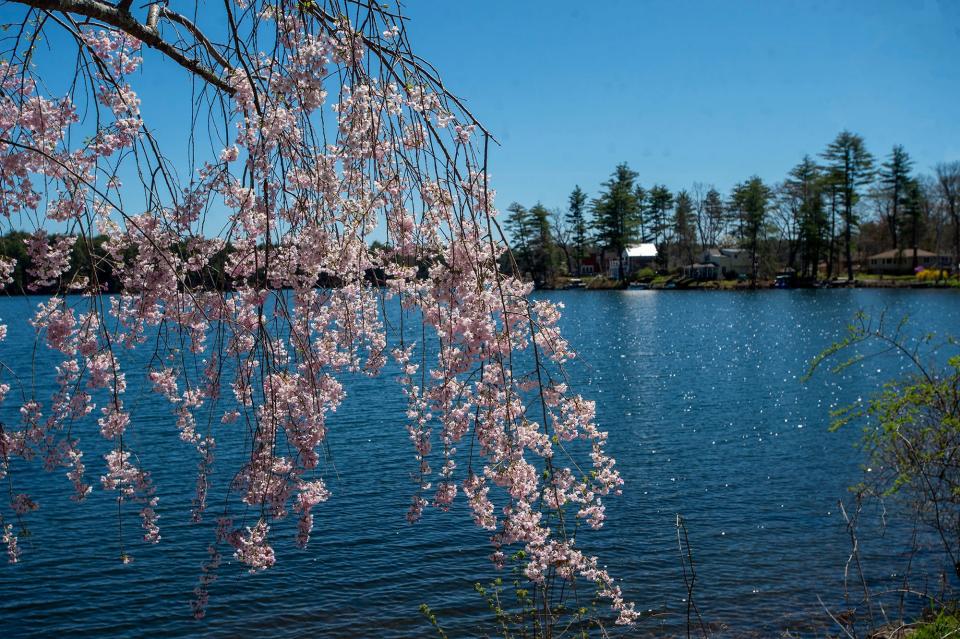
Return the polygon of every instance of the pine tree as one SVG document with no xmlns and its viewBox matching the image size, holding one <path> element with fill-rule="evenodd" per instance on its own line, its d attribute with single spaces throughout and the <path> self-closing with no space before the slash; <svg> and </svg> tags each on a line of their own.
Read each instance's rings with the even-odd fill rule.
<svg viewBox="0 0 960 639">
<path fill-rule="evenodd" d="M 844 248 L 847 267 L 848 280 L 853 281 L 852 243 L 853 227 L 858 224 L 854 208 L 859 199 L 859 188 L 872 182 L 874 175 L 874 160 L 872 155 L 867 151 L 862 137 L 845 130 L 841 132 L 827 148 L 822 156 L 827 162 L 832 174 L 837 177 L 842 206 L 844 229 Z"/>
<path fill-rule="evenodd" d="M 919 262 L 917 253 L 919 246 L 919 241 L 922 231 L 924 214 L 927 202 L 920 181 L 916 179 L 908 179 L 904 186 L 904 226 L 910 240 L 910 246 L 912 250 L 912 267 L 916 272 Z"/>
<path fill-rule="evenodd" d="M 625 162 L 617 166 L 610 179 L 604 183 L 604 190 L 599 197 L 592 202 L 592 207 L 594 219 L 593 224 L 598 242 L 602 247 L 612 249 L 618 255 L 619 261 L 618 279 L 623 280 L 625 275 L 624 265 L 626 248 L 637 239 L 639 220 L 639 209 L 633 184 L 638 174 L 630 169 Z"/>
<path fill-rule="evenodd" d="M 658 249 L 665 246 L 667 242 L 667 233 L 670 229 L 669 213 L 674 203 L 673 196 L 668 188 L 663 185 L 655 185 L 649 190 L 647 199 L 648 205 L 647 210 L 649 214 L 650 230 L 653 236 L 654 242 L 658 245 Z M 665 254 L 666 250 L 659 252 Z"/>
<path fill-rule="evenodd" d="M 687 264 L 692 264 L 694 260 L 693 255 L 693 248 L 696 241 L 696 228 L 694 222 L 694 208 L 692 199 L 686 190 L 681 190 L 676 194 L 674 205 L 674 231 L 679 258 Z"/>
<path fill-rule="evenodd" d="M 889 207 L 886 221 L 891 238 L 892 248 L 902 248 L 899 235 L 900 227 L 904 224 L 900 217 L 900 210 L 906 202 L 910 173 L 913 163 L 901 145 L 895 145 L 887 161 L 883 163 L 879 176 L 881 185 L 889 200 Z"/>
<path fill-rule="evenodd" d="M 539 202 L 529 210 L 529 216 L 531 223 L 531 238 L 529 247 L 530 259 L 530 270 L 536 287 L 553 286 L 556 279 L 559 261 L 559 256 L 552 234 L 548 209 Z"/>
<path fill-rule="evenodd" d="M 735 186 L 732 197 L 732 204 L 740 213 L 742 236 L 751 257 L 751 286 L 756 287 L 759 263 L 758 259 L 760 244 L 765 229 L 767 212 L 771 192 L 758 176 L 754 176 L 745 182 Z"/>
<path fill-rule="evenodd" d="M 634 190 L 634 194 L 637 205 L 637 227 L 638 225 L 637 237 L 640 242 L 648 242 L 647 227 L 647 218 L 646 220 L 648 194 L 642 185 L 638 184 Z"/>
<path fill-rule="evenodd" d="M 578 185 L 577 185 L 569 197 L 569 206 L 566 218 L 573 235 L 574 253 L 574 258 L 576 262 L 577 273 L 579 274 L 585 252 L 587 228 L 587 221 L 585 216 L 587 200 L 587 196 Z"/>
<path fill-rule="evenodd" d="M 514 202 L 507 208 L 508 214 L 506 219 L 505 226 L 510 235 L 513 259 L 520 274 L 529 272 L 531 265 L 531 245 L 534 229 L 533 219 L 528 210 L 521 204 Z"/>
<path fill-rule="evenodd" d="M 704 198 L 705 230 L 701 239 L 705 247 L 712 246 L 718 244 L 726 229 L 728 220 L 727 211 L 721 193 L 715 188 L 711 187 L 707 192 Z"/>
<path fill-rule="evenodd" d="M 812 158 L 804 156 L 803 160 L 791 170 L 784 185 L 787 190 L 799 203 L 799 234 L 800 276 L 816 279 L 821 255 L 824 249 L 828 232 L 828 219 L 824 208 L 822 172 Z"/>
</svg>

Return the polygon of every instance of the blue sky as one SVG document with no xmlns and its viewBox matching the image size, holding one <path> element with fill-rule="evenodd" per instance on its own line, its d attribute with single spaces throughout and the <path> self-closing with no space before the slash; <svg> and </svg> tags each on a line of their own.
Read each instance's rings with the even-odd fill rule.
<svg viewBox="0 0 960 639">
<path fill-rule="evenodd" d="M 503 143 L 492 151 L 490 168 L 501 211 L 512 201 L 566 208 L 568 194 L 577 183 L 594 197 L 617 163 L 627 161 L 645 185 L 662 182 L 675 191 L 701 181 L 724 190 L 756 173 L 769 182 L 779 181 L 806 154 L 816 155 L 845 127 L 864 136 L 869 150 L 883 159 L 894 144 L 903 144 L 921 171 L 929 171 L 936 162 L 960 159 L 960 0 L 873 1 L 765 1 L 603 0 L 593 3 L 569 0 L 406 0 L 403 8 L 413 49 L 439 68 L 447 84 Z M 146 72 L 149 82 L 137 82 L 146 121 L 158 131 L 182 178 L 189 175 L 182 132 L 190 118 L 188 76 L 167 66 L 164 73 Z M 72 74 L 75 52 L 72 45 L 65 49 L 60 34 L 39 52 L 48 80 L 65 80 Z M 22 15 L 22 8 L 7 4 L 0 11 L 0 22 Z M 212 154 L 202 134 L 198 140 L 202 159 Z"/>
<path fill-rule="evenodd" d="M 697 181 L 714 184 L 723 191 L 754 173 L 769 181 L 779 180 L 807 153 L 815 156 L 844 127 L 864 136 L 869 150 L 883 158 L 894 144 L 903 144 L 923 172 L 939 161 L 960 159 L 960 0 L 893 2 L 790 2 L 602 1 L 410 0 L 403 5 L 414 50 L 438 65 L 446 82 L 499 138 L 503 146 L 492 155 L 491 171 L 501 210 L 512 200 L 565 207 L 567 196 L 577 182 L 593 196 L 618 162 L 627 161 L 646 185 L 655 181 L 679 190 Z"/>
</svg>

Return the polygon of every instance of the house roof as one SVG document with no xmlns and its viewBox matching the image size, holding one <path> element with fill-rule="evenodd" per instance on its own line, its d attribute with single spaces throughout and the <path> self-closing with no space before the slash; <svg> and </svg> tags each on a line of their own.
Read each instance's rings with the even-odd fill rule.
<svg viewBox="0 0 960 639">
<path fill-rule="evenodd" d="M 912 258 L 914 249 L 893 249 L 870 256 L 869 259 L 883 259 L 901 257 L 908 257 Z M 921 249 L 917 249 L 917 257 L 933 257 L 937 254 Z"/>
<path fill-rule="evenodd" d="M 746 249 L 738 248 L 724 248 L 712 247 L 707 249 L 706 254 L 716 257 L 724 256 L 729 257 L 734 257 L 738 256 L 742 253 L 746 252 Z"/>
<path fill-rule="evenodd" d="M 641 244 L 627 247 L 626 251 L 628 258 L 651 257 L 656 257 L 658 252 L 655 244 L 651 243 L 643 243 Z"/>
</svg>

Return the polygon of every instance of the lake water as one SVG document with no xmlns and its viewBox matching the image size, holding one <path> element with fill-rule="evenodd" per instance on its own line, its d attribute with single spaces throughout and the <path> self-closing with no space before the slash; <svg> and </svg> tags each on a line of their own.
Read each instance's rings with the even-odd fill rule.
<svg viewBox="0 0 960 639">
<path fill-rule="evenodd" d="M 904 364 L 890 357 L 874 359 L 840 377 L 823 372 L 804 385 L 799 381 L 812 357 L 841 336 L 856 310 L 909 318 L 916 332 L 960 332 L 960 296 L 954 291 L 830 290 L 822 291 L 694 292 L 645 291 L 549 293 L 567 307 L 561 324 L 581 356 L 569 370 L 576 389 L 598 402 L 598 418 L 626 482 L 623 497 L 609 500 L 606 528 L 583 537 L 581 543 L 600 555 L 639 609 L 656 612 L 630 636 L 680 634 L 685 627 L 686 595 L 677 545 L 676 514 L 685 517 L 697 570 L 695 599 L 707 623 L 731 636 L 769 636 L 788 628 L 821 636 L 830 623 L 817 598 L 834 611 L 854 607 L 859 595 L 844 599 L 844 569 L 851 545 L 836 503 L 860 477 L 859 428 L 828 432 L 829 409 L 863 396 L 900 372 Z M 350 380 L 347 400 L 331 421 L 332 500 L 316 509 L 316 529 L 306 552 L 277 539 L 277 566 L 263 574 L 249 575 L 227 555 L 212 590 L 207 619 L 193 621 L 189 605 L 212 529 L 188 524 L 196 460 L 175 440 L 170 412 L 130 372 L 127 404 L 137 404 L 136 433 L 160 496 L 162 542 L 156 546 L 132 545 L 133 564 L 118 563 L 113 500 L 99 488 L 83 506 L 68 501 L 66 479 L 27 473 L 16 488 L 31 493 L 42 507 L 30 517 L 32 536 L 22 540 L 21 564 L 0 564 L 0 638 L 51 636 L 138 636 L 415 637 L 432 635 L 417 607 L 428 602 L 451 637 L 481 636 L 492 627 L 472 583 L 494 579 L 485 533 L 474 529 L 462 507 L 447 513 L 431 510 L 413 527 L 404 522 L 415 464 L 404 427 L 404 399 L 390 378 Z M 877 535 L 878 512 L 864 511 L 863 562 L 871 587 L 899 586 L 910 530 L 891 513 L 885 536 Z M 16 368 L 29 364 L 33 338 L 23 321 L 40 298 L 0 298 L 0 318 L 11 326 L 8 341 L 0 345 L 0 359 Z M 914 558 L 914 586 L 921 568 L 934 577 L 938 556 L 930 549 Z M 13 394 L 0 409 L 0 421 L 17 420 Z M 100 476 L 99 457 L 90 451 L 86 457 L 90 479 Z"/>
</svg>

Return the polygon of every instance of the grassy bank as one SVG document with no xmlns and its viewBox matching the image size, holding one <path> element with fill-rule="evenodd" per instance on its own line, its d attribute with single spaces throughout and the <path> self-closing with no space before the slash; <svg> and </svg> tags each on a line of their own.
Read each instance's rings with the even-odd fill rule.
<svg viewBox="0 0 960 639">
<path fill-rule="evenodd" d="M 726 291 L 776 288 L 774 280 L 761 278 L 753 287 L 749 281 L 725 280 L 695 281 L 681 278 L 675 275 L 659 275 L 644 281 L 624 282 L 600 276 L 581 278 L 565 278 L 558 281 L 552 289 L 613 290 L 621 290 L 633 288 L 642 288 L 652 290 L 719 290 Z M 955 278 L 940 280 L 923 279 L 912 276 L 892 276 L 880 277 L 873 275 L 858 275 L 854 281 L 839 279 L 818 282 L 814 285 L 807 284 L 787 287 L 788 288 L 885 288 L 908 289 L 960 289 L 960 281 Z"/>
</svg>

